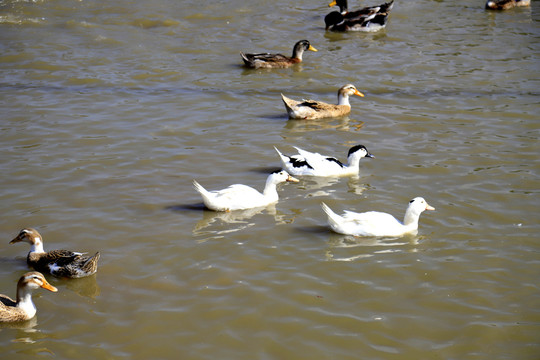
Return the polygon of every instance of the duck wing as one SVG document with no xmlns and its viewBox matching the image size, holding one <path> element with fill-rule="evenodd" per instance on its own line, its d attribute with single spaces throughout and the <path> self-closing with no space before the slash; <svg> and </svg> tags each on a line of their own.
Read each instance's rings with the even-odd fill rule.
<svg viewBox="0 0 540 360">
<path fill-rule="evenodd" d="M 349 12 L 344 15 L 345 19 L 367 18 L 373 16 L 377 14 L 385 14 L 390 11 L 393 7 L 394 1 L 392 1 L 376 6 L 366 7 L 355 11 Z"/>
<path fill-rule="evenodd" d="M 16 306 L 17 302 L 6 295 L 0 294 L 0 312 L 5 309 Z"/>
<path fill-rule="evenodd" d="M 259 203 L 265 196 L 255 189 L 249 186 L 241 184 L 234 184 L 221 190 L 211 192 L 213 196 L 211 200 L 212 204 L 214 204 L 216 208 L 220 209 L 233 210 L 246 208 L 250 208 Z"/>
<path fill-rule="evenodd" d="M 346 222 L 348 222 L 356 228 L 356 233 L 362 235 L 376 236 L 387 235 L 398 233 L 403 226 L 395 217 L 389 214 L 380 212 L 373 211 L 361 213 L 358 213 L 345 210 L 342 216 Z"/>
<path fill-rule="evenodd" d="M 17 305 L 16 301 L 5 295 L 0 295 L 0 322 L 9 322 L 22 321 L 27 320 L 27 316 L 25 314 L 23 310 L 16 306 Z"/>
<path fill-rule="evenodd" d="M 56 261 L 49 264 L 49 269 L 51 274 L 60 277 L 78 278 L 94 274 L 97 270 L 97 263 L 101 254 L 98 251 L 93 257 L 86 256 L 82 253 L 72 252 L 73 256 L 66 256 L 57 258 Z"/>
<path fill-rule="evenodd" d="M 27 263 L 34 268 L 39 271 L 44 272 L 49 272 L 49 265 L 58 261 L 63 261 L 63 262 L 71 260 L 78 255 L 82 255 L 82 253 L 75 252 L 67 250 L 54 250 L 44 253 L 29 253 L 27 259 Z"/>
<path fill-rule="evenodd" d="M 277 62 L 289 60 L 290 59 L 286 56 L 281 54 L 261 53 L 256 53 L 258 54 L 244 54 L 247 59 L 252 62 L 257 60 L 258 61 L 273 62 Z"/>
<path fill-rule="evenodd" d="M 337 158 L 310 152 L 303 150 L 299 148 L 295 147 L 298 152 L 311 167 L 319 170 L 325 170 L 325 173 L 333 173 L 338 172 L 347 166 L 342 163 Z"/>
<path fill-rule="evenodd" d="M 331 110 L 335 109 L 335 105 L 313 100 L 302 100 L 304 101 L 298 103 L 297 106 L 301 106 L 308 107 L 316 111 L 322 111 Z"/>
</svg>

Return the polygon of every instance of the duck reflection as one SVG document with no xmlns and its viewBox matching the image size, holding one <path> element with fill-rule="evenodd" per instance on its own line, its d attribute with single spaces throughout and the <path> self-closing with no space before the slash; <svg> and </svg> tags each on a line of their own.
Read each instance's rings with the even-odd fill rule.
<svg viewBox="0 0 540 360">
<path fill-rule="evenodd" d="M 299 188 L 307 190 L 306 198 L 315 197 L 322 197 L 329 196 L 337 191 L 334 189 L 324 189 L 331 187 L 341 181 L 346 180 L 349 191 L 355 194 L 360 195 L 370 186 L 362 182 L 359 176 L 355 175 L 344 177 L 328 177 L 306 176 L 298 176 L 300 183 Z"/>
<path fill-rule="evenodd" d="M 329 129 L 334 129 L 342 131 L 352 131 L 350 130 L 359 131 L 363 127 L 364 123 L 363 121 L 353 120 L 346 116 L 336 118 L 329 121 L 329 119 L 301 120 L 290 120 L 285 124 L 284 128 L 290 131 L 298 132 L 302 132 L 315 131 Z"/>
<path fill-rule="evenodd" d="M 81 296 L 90 298 L 94 299 L 100 295 L 100 289 L 97 282 L 97 274 L 96 274 L 82 278 L 72 279 L 68 279 L 62 280 L 62 285 L 65 285 L 66 288 L 76 293 Z"/>
<path fill-rule="evenodd" d="M 372 257 L 390 253 L 403 252 L 416 252 L 418 243 L 420 237 L 415 235 L 410 234 L 400 237 L 360 237 L 345 235 L 332 234 L 325 252 L 325 258 L 329 261 L 354 261 L 360 259 Z M 351 254 L 352 249 L 357 249 L 356 254 Z M 405 248 L 412 245 L 412 248 Z"/>
<path fill-rule="evenodd" d="M 37 332 L 39 330 L 34 329 L 38 323 L 37 319 L 39 315 L 38 313 L 37 315 L 28 320 L 24 321 L 10 322 L 0 322 L 0 329 L 12 329 L 21 330 L 17 332 L 18 336 L 11 341 L 16 342 L 25 342 L 30 343 L 35 342 L 27 337 L 31 333 Z"/>
<path fill-rule="evenodd" d="M 214 234 L 219 235 L 239 231 L 252 226 L 256 223 L 248 221 L 256 215 L 264 212 L 274 217 L 277 223 L 280 221 L 277 213 L 275 204 L 271 204 L 265 207 L 260 207 L 243 210 L 239 210 L 224 212 L 219 212 L 207 210 L 203 210 L 203 218 L 194 226 L 193 233 L 195 235 L 201 235 Z M 228 225 L 226 229 L 217 229 L 215 230 L 207 229 L 214 225 L 218 227 L 222 226 L 224 224 Z"/>
</svg>

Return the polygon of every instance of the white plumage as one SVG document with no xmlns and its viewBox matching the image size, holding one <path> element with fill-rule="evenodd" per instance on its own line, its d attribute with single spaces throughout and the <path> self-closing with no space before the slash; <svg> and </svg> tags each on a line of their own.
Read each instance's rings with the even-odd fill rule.
<svg viewBox="0 0 540 360">
<path fill-rule="evenodd" d="M 299 180 L 291 176 L 285 171 L 275 172 L 268 176 L 265 187 L 262 193 L 251 187 L 241 184 L 234 184 L 222 190 L 208 191 L 201 185 L 197 181 L 193 180 L 193 184 L 195 188 L 201 195 L 205 206 L 209 209 L 217 211 L 223 211 L 240 210 L 265 206 L 278 201 L 277 184 L 284 182 L 298 182 Z"/>
<path fill-rule="evenodd" d="M 421 197 L 416 197 L 410 201 L 402 223 L 390 214 L 374 211 L 359 213 L 345 210 L 343 215 L 339 215 L 333 212 L 325 203 L 320 204 L 328 217 L 328 223 L 333 231 L 342 234 L 360 236 L 401 236 L 408 233 L 417 234 L 419 217 L 422 212 L 426 210 L 435 210 Z"/>
<path fill-rule="evenodd" d="M 369 152 L 365 146 L 361 145 L 357 145 L 349 149 L 347 159 L 348 163 L 344 164 L 334 157 L 319 154 L 306 151 L 295 147 L 299 154 L 289 156 L 283 154 L 275 147 L 274 147 L 280 158 L 283 169 L 293 175 L 328 176 L 336 176 L 357 175 L 359 172 L 359 162 L 364 157 L 373 158 L 374 156 Z"/>
</svg>

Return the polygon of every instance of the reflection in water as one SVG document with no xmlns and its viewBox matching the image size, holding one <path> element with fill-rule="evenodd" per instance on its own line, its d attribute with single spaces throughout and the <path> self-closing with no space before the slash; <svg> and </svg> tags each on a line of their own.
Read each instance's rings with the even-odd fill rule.
<svg viewBox="0 0 540 360">
<path fill-rule="evenodd" d="M 334 234 L 329 241 L 327 250 L 325 252 L 325 258 L 330 261 L 353 261 L 359 259 L 371 257 L 382 254 L 394 253 L 404 251 L 401 247 L 409 245 L 418 246 L 419 237 L 414 235 L 408 235 L 401 237 L 359 237 L 348 235 L 340 235 Z M 360 254 L 350 255 L 351 249 L 356 249 L 364 251 Z M 347 253 L 342 256 L 338 254 L 341 250 Z M 412 252 L 417 251 L 414 247 Z"/>
<path fill-rule="evenodd" d="M 341 181 L 347 181 L 347 186 L 350 192 L 360 195 L 370 186 L 360 181 L 360 177 L 356 175 L 344 177 L 328 177 L 306 176 L 298 176 L 301 182 L 299 187 L 308 191 L 304 198 L 329 196 L 337 191 L 334 189 L 323 190 L 323 189 L 334 185 Z"/>
<path fill-rule="evenodd" d="M 16 330 L 13 335 L 11 342 L 18 343 L 25 343 L 29 344 L 37 342 L 36 335 L 40 331 L 34 328 L 38 325 L 37 316 L 35 316 L 27 321 L 8 323 L 0 323 L 0 329 L 12 329 Z"/>
<path fill-rule="evenodd" d="M 354 194 L 361 195 L 365 190 L 369 188 L 369 184 L 365 184 L 361 182 L 360 181 L 360 176 L 354 175 L 349 177 L 348 176 L 348 180 L 347 184 L 350 192 L 353 192 Z"/>
<path fill-rule="evenodd" d="M 330 129 L 334 129 L 342 131 L 352 131 L 350 130 L 358 131 L 364 126 L 364 122 L 355 120 L 351 120 L 348 116 L 345 116 L 340 118 L 334 119 L 327 119 L 305 120 L 291 120 L 287 121 L 285 125 L 285 129 L 295 132 L 306 132 L 320 130 Z"/>
<path fill-rule="evenodd" d="M 65 284 L 66 288 L 76 293 L 81 296 L 90 298 L 94 299 L 100 295 L 100 289 L 97 283 L 97 274 L 85 277 L 73 279 L 63 279 L 61 283 Z"/>
<path fill-rule="evenodd" d="M 226 234 L 239 231 L 255 225 L 255 222 L 249 222 L 249 220 L 256 215 L 264 212 L 273 216 L 276 223 L 279 224 L 289 223 L 293 221 L 286 215 L 278 213 L 276 209 L 276 204 L 271 204 L 265 207 L 251 208 L 251 209 L 222 212 L 211 211 L 205 209 L 203 212 L 203 218 L 193 227 L 193 234 L 198 236 L 217 235 L 212 238 L 219 238 Z M 216 229 L 206 229 L 212 226 L 218 227 Z M 210 238 L 206 238 L 200 242 L 206 241 Z M 226 228 L 222 228 L 224 224 L 226 224 Z"/>
<path fill-rule="evenodd" d="M 306 176 L 297 176 L 301 180 L 301 184 L 299 187 L 309 191 L 306 193 L 305 198 L 312 197 L 328 196 L 332 193 L 336 190 L 330 190 L 326 191 L 322 189 L 338 183 L 340 179 L 339 177 L 328 177 Z"/>
</svg>

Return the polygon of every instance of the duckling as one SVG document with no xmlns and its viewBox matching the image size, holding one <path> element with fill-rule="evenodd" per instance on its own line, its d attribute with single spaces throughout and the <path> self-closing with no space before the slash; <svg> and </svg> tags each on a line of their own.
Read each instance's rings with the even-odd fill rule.
<svg viewBox="0 0 540 360">
<path fill-rule="evenodd" d="M 335 213 L 324 203 L 320 204 L 328 217 L 328 222 L 333 231 L 342 234 L 360 236 L 383 236 L 394 237 L 401 236 L 408 233 L 417 234 L 419 217 L 422 212 L 426 210 L 436 210 L 431 206 L 421 197 L 416 197 L 410 201 L 404 217 L 403 223 L 400 222 L 390 214 L 373 211 L 361 213 L 346 211 L 340 216 Z"/>
<path fill-rule="evenodd" d="M 46 289 L 52 292 L 58 292 L 57 288 L 49 284 L 42 274 L 38 272 L 26 272 L 19 280 L 17 285 L 16 300 L 12 299 L 6 295 L 0 294 L 0 322 L 12 322 L 29 320 L 35 316 L 37 310 L 32 300 L 32 292 L 39 287 Z"/>
<path fill-rule="evenodd" d="M 283 168 L 293 175 L 329 176 L 338 176 L 357 175 L 359 172 L 359 163 L 361 159 L 365 157 L 370 158 L 375 158 L 364 145 L 355 145 L 349 149 L 347 158 L 348 160 L 348 165 L 342 164 L 337 158 L 310 152 L 295 147 L 299 154 L 290 156 L 284 155 L 275 147 L 274 147 L 280 158 Z"/>
<path fill-rule="evenodd" d="M 27 258 L 28 265 L 39 271 L 60 277 L 79 278 L 94 274 L 97 270 L 100 254 L 98 251 L 93 257 L 83 256 L 86 254 L 67 250 L 54 250 L 47 252 L 44 251 L 42 238 L 38 231 L 32 228 L 25 228 L 20 231 L 17 237 L 11 240 L 10 244 L 21 242 L 26 242 L 30 244 L 31 248 Z"/>
<path fill-rule="evenodd" d="M 206 207 L 211 210 L 218 211 L 225 211 L 240 210 L 266 206 L 278 201 L 277 184 L 284 182 L 299 182 L 299 180 L 291 176 L 285 171 L 276 171 L 268 176 L 263 194 L 251 187 L 241 184 L 234 184 L 222 190 L 208 191 L 202 186 L 197 181 L 193 180 L 193 184 L 195 188 L 200 194 Z"/>
<path fill-rule="evenodd" d="M 348 12 L 347 4 L 347 0 L 334 0 L 328 5 L 331 7 L 336 5 L 340 7 L 340 11 L 334 11 L 325 16 L 326 30 L 337 31 L 356 31 L 373 32 L 378 31 L 386 26 L 389 12 L 393 7 L 394 0 L 377 6 L 366 7 L 356 11 Z"/>
<path fill-rule="evenodd" d="M 529 6 L 530 4 L 530 0 L 494 0 L 488 0 L 485 5 L 486 9 L 493 10 L 506 10 L 515 7 Z"/>
<path fill-rule="evenodd" d="M 349 102 L 349 96 L 354 95 L 364 97 L 364 95 L 356 89 L 354 85 L 348 84 L 338 89 L 338 104 L 335 105 L 313 100 L 305 100 L 299 101 L 293 100 L 281 94 L 283 102 L 290 119 L 314 119 L 344 116 L 351 112 L 351 106 Z"/>
<path fill-rule="evenodd" d="M 254 54 L 246 54 L 240 51 L 240 54 L 244 62 L 247 67 L 256 68 L 286 68 L 298 63 L 302 62 L 303 53 L 307 50 L 317 52 L 318 50 L 313 47 L 308 40 L 300 40 L 294 46 L 292 56 L 291 58 L 281 54 L 260 53 Z"/>
</svg>

